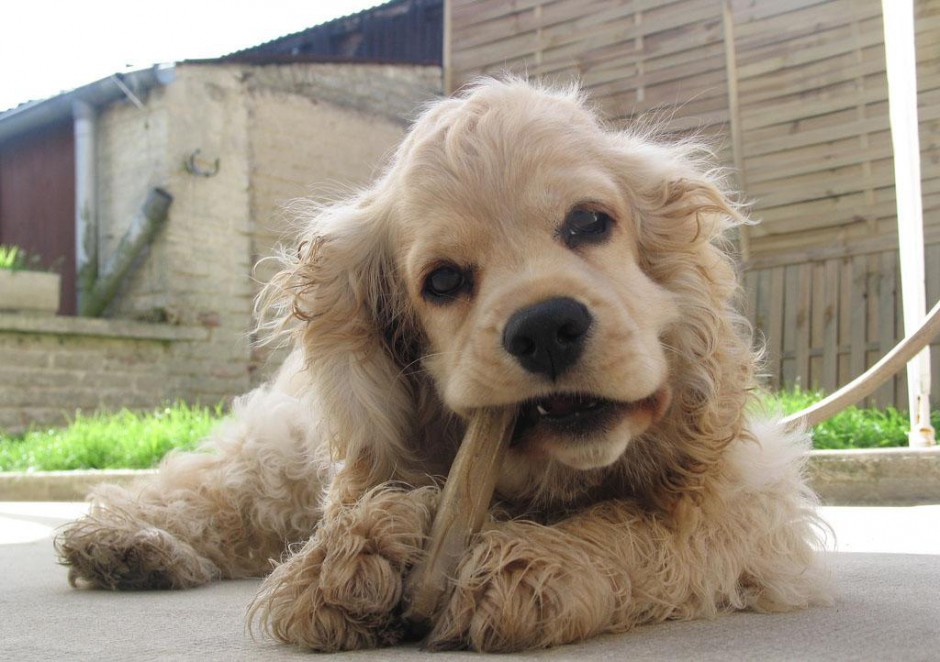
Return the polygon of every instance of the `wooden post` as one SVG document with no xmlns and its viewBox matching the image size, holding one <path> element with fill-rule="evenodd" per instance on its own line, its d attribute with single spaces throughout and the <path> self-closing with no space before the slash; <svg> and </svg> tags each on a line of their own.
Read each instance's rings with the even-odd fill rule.
<svg viewBox="0 0 940 662">
<path fill-rule="evenodd" d="M 916 55 L 912 0 L 882 0 L 889 101 L 889 111 L 894 157 L 899 242 L 905 334 L 910 335 L 924 320 L 926 309 L 923 223 L 917 105 Z M 911 428 L 909 434 L 909 446 L 914 447 L 935 446 L 935 434 L 930 422 L 930 351 L 928 346 L 908 364 L 908 386 Z"/>
</svg>

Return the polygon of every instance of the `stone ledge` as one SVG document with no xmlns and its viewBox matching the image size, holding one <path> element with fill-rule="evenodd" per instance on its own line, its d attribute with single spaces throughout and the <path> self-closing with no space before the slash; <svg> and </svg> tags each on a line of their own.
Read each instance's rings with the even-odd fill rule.
<svg viewBox="0 0 940 662">
<path fill-rule="evenodd" d="M 128 485 L 140 477 L 155 474 L 156 470 L 80 470 L 76 471 L 32 472 L 0 472 L 0 501 L 82 501 L 92 487 L 104 482 L 123 485 Z"/>
<path fill-rule="evenodd" d="M 840 451 L 812 451 L 809 467 L 810 480 L 818 492 L 823 503 L 829 505 L 910 505 L 930 503 L 940 504 L 940 447 L 919 449 L 893 448 Z"/>
<path fill-rule="evenodd" d="M 825 505 L 894 505 L 940 504 L 940 448 L 922 449 L 894 448 L 888 449 L 840 451 L 815 451 L 811 454 L 808 471 L 811 483 Z M 21 473 L 14 472 L 0 473 L 0 501 L 81 501 L 93 485 L 104 482 L 127 484 L 140 477 L 153 474 L 155 470 L 113 470 L 109 471 L 76 471 Z"/>
<path fill-rule="evenodd" d="M 45 316 L 22 314 L 0 314 L 0 332 L 9 332 L 50 335 L 64 335 L 141 340 L 176 341 L 195 341 L 208 340 L 209 330 L 204 328 L 176 326 L 115 319 L 99 319 L 59 316 Z"/>
</svg>

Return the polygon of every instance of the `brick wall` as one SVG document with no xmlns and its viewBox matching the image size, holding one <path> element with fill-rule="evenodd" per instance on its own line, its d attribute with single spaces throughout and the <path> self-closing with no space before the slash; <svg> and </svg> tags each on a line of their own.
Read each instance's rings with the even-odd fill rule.
<svg viewBox="0 0 940 662">
<path fill-rule="evenodd" d="M 309 199 L 321 202 L 341 198 L 366 185 L 378 174 L 416 115 L 421 104 L 434 97 L 440 90 L 440 71 L 432 67 L 392 67 L 376 65 L 289 65 L 254 68 L 247 79 L 251 172 L 252 263 L 274 254 L 279 244 L 294 245 L 293 234 L 303 223 L 303 205 L 293 204 L 298 200 Z M 274 352 L 266 345 L 253 352 L 252 383 L 260 383 L 278 366 L 284 352 Z M 264 282 L 273 274 L 277 263 L 264 260 L 254 268 L 257 282 Z"/>
<path fill-rule="evenodd" d="M 178 378 L 173 374 L 174 346 L 179 342 L 205 340 L 207 331 L 116 320 L 92 320 L 58 317 L 36 317 L 0 313 L 0 429 L 17 432 L 33 424 L 58 426 L 73 417 L 76 410 L 91 412 L 99 409 L 148 408 L 165 401 L 171 401 L 186 395 Z"/>
<path fill-rule="evenodd" d="M 123 406 L 149 407 L 174 398 L 211 403 L 232 398 L 261 381 L 277 367 L 280 356 L 252 350 L 249 334 L 253 326 L 252 301 L 258 286 L 251 276 L 256 261 L 271 254 L 294 222 L 284 206 L 297 197 L 340 194 L 368 182 L 403 135 L 418 108 L 440 91 L 440 71 L 434 67 L 298 64 L 259 66 L 227 64 L 182 64 L 171 84 L 151 90 L 140 107 L 120 102 L 100 110 L 97 125 L 99 264 L 106 263 L 152 187 L 161 186 L 174 197 L 167 222 L 152 246 L 144 251 L 106 314 L 110 319 L 136 322 L 132 329 L 115 320 L 112 330 L 89 333 L 88 320 L 56 320 L 66 326 L 7 329 L 0 325 L 0 373 L 27 389 L 0 391 L 0 427 L 60 421 L 68 409 Z M 211 170 L 218 158 L 219 171 L 209 178 L 189 171 L 185 165 L 192 156 L 200 169 Z"/>
</svg>

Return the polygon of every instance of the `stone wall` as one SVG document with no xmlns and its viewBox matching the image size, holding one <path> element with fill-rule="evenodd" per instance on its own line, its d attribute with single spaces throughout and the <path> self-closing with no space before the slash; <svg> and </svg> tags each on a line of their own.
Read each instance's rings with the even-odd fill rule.
<svg viewBox="0 0 940 662">
<path fill-rule="evenodd" d="M 212 329 L 211 341 L 187 341 L 173 344 L 173 374 L 186 398 L 219 401 L 249 388 L 247 368 L 250 353 L 247 335 L 251 307 L 249 215 L 249 161 L 246 105 L 237 71 L 224 67 L 182 67 L 171 84 L 153 91 L 142 109 L 129 104 L 115 104 L 99 116 L 99 216 L 99 264 L 106 262 L 152 186 L 160 186 L 174 196 L 168 221 L 149 250 L 144 254 L 108 313 L 112 317 L 168 323 L 179 327 Z M 185 165 L 194 154 L 197 164 L 219 158 L 219 172 L 210 178 L 189 172 Z"/>
<path fill-rule="evenodd" d="M 89 334 L 88 320 L 55 320 L 67 326 L 5 329 L 0 325 L 0 364 L 26 392 L 0 392 L 0 428 L 60 420 L 69 409 L 122 406 L 149 407 L 174 398 L 211 403 L 230 399 L 263 380 L 278 366 L 280 355 L 251 349 L 252 302 L 259 286 L 253 275 L 257 261 L 272 254 L 282 240 L 291 245 L 290 231 L 296 219 L 284 208 L 296 197 L 338 196 L 369 181 L 403 135 L 421 105 L 440 92 L 439 68 L 383 65 L 285 64 L 263 66 L 210 63 L 178 64 L 173 83 L 152 89 L 139 106 L 125 101 L 100 110 L 97 123 L 98 231 L 99 266 L 106 263 L 152 187 L 159 186 L 174 196 L 168 219 L 153 244 L 141 255 L 106 315 L 117 327 Z M 138 323 L 127 338 L 120 334 L 130 322 Z M 255 276 L 262 280 L 271 274 L 262 268 Z"/>
<path fill-rule="evenodd" d="M 277 262 L 263 259 L 277 253 L 279 245 L 291 249 L 296 243 L 294 237 L 305 221 L 305 201 L 326 202 L 344 197 L 366 185 L 379 174 L 422 105 L 439 93 L 440 73 L 436 67 L 391 67 L 379 65 L 287 65 L 253 68 L 246 79 L 251 165 L 251 241 L 256 285 L 267 281 L 277 268 Z M 283 354 L 265 346 L 253 351 L 252 383 L 260 383 L 278 366 Z"/>
<path fill-rule="evenodd" d="M 205 342 L 209 331 L 118 320 L 93 320 L 61 317 L 0 314 L 0 429 L 13 432 L 21 431 L 30 425 L 60 425 L 72 418 L 77 410 L 91 412 L 100 409 L 147 408 L 188 395 L 173 370 L 175 345 L 181 342 Z"/>
</svg>

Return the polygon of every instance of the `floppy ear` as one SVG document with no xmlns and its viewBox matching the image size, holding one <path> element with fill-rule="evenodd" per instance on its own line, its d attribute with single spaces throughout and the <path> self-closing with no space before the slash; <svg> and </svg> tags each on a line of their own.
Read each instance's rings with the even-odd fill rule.
<svg viewBox="0 0 940 662">
<path fill-rule="evenodd" d="M 395 282 L 389 238 L 388 213 L 375 195 L 367 195 L 347 203 L 319 210 L 309 224 L 297 252 L 267 288 L 269 298 L 282 308 L 282 321 L 299 320 L 294 339 L 302 347 L 318 412 L 334 458 L 367 470 L 365 479 L 373 483 L 390 479 L 409 454 L 405 441 L 411 437 L 415 415 L 415 396 L 406 369 L 414 361 L 416 333 L 412 327 L 401 285 Z"/>
<path fill-rule="evenodd" d="M 724 235 L 734 225 L 748 221 L 730 199 L 717 172 L 708 168 L 708 151 L 695 143 L 657 143 L 641 137 L 627 136 L 619 144 L 621 182 L 634 207 L 640 267 L 654 280 L 677 297 L 682 316 L 666 331 L 663 340 L 669 351 L 673 401 L 660 429 L 665 446 L 675 450 L 669 479 L 676 492 L 693 490 L 730 441 L 744 433 L 746 403 L 751 396 L 756 358 L 752 346 L 750 325 L 739 312 L 740 292 L 731 244 Z"/>
</svg>

